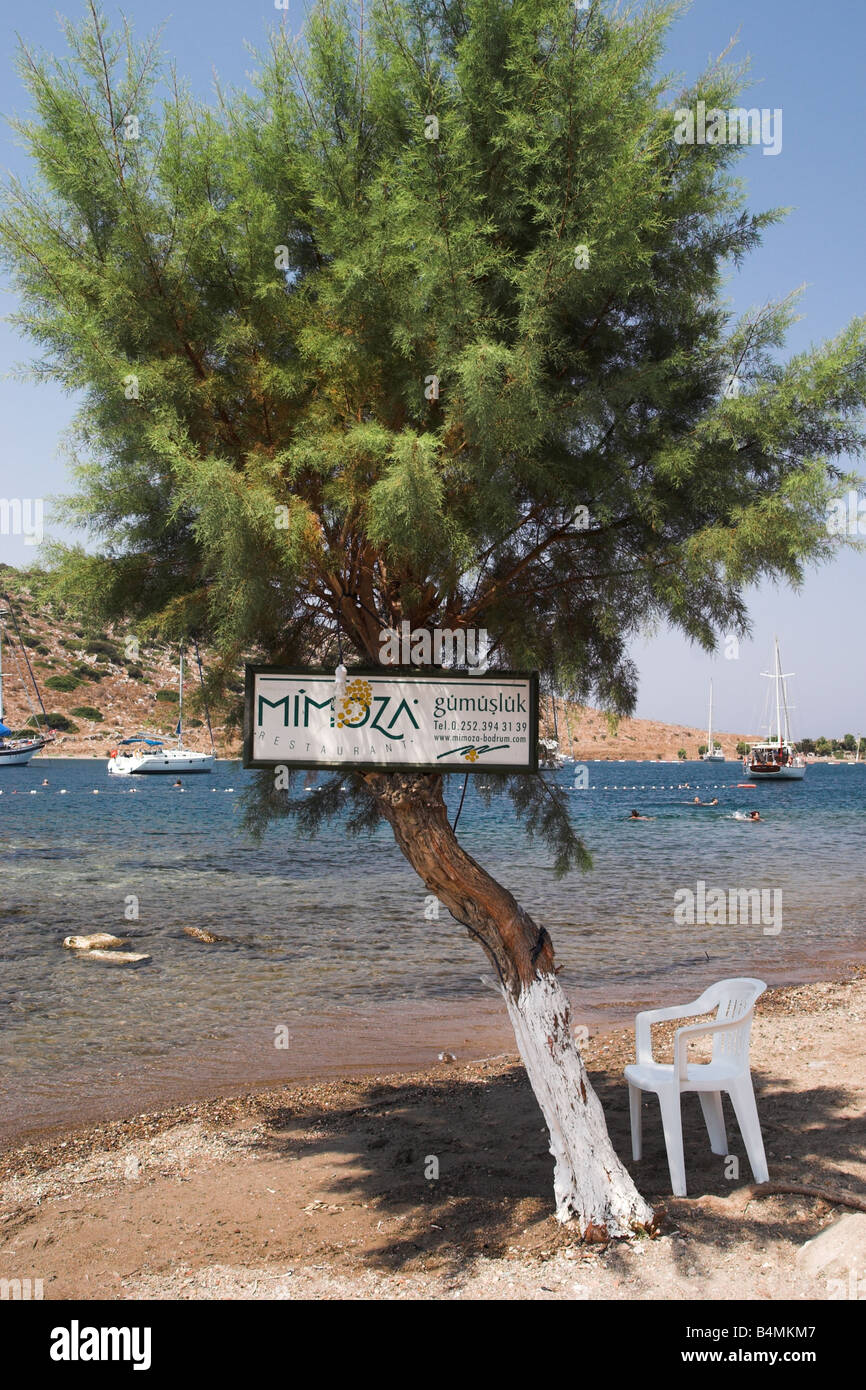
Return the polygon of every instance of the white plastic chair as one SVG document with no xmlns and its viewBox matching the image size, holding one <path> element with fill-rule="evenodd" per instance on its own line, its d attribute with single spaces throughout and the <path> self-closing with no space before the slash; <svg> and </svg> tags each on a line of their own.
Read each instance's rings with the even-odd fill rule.
<svg viewBox="0 0 866 1390">
<path fill-rule="evenodd" d="M 749 1043 L 755 1003 L 767 987 L 763 981 L 751 978 L 731 978 L 712 985 L 692 1004 L 641 1012 L 636 1018 L 636 1062 L 624 1068 L 629 1090 L 633 1158 L 638 1161 L 642 1155 L 641 1092 L 654 1091 L 659 1097 L 673 1195 L 686 1196 L 686 1186 L 681 1117 L 681 1091 L 698 1091 L 713 1154 L 728 1155 L 721 1092 L 728 1091 L 756 1182 L 767 1182 L 768 1172 L 749 1066 Z M 689 1025 L 675 1030 L 673 1065 L 657 1063 L 652 1056 L 651 1023 L 708 1014 L 715 1007 L 717 1016 L 712 1022 Z M 688 1044 L 696 1037 L 713 1034 L 712 1060 L 708 1063 L 688 1063 Z"/>
</svg>

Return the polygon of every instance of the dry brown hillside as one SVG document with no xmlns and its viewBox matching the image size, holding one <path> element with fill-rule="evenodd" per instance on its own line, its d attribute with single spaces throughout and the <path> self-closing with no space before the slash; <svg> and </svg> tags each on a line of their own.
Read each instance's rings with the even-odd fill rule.
<svg viewBox="0 0 866 1390">
<path fill-rule="evenodd" d="M 12 608 L 56 738 L 52 750 L 58 756 L 103 756 L 120 738 L 142 732 L 154 737 L 172 737 L 178 718 L 178 653 L 165 644 L 141 642 L 137 649 L 127 644 L 128 634 L 110 626 L 100 630 L 70 617 L 59 617 L 55 605 L 29 590 L 21 575 L 6 570 L 0 577 L 0 591 L 9 586 Z M 31 727 L 35 702 L 17 640 L 4 642 L 4 720 L 15 732 Z M 194 662 L 187 662 L 185 681 L 184 740 L 187 746 L 209 751 L 210 743 L 201 702 L 198 673 Z M 236 728 L 226 729 L 225 719 L 232 712 L 225 706 L 210 711 L 219 756 L 239 756 L 241 736 Z M 239 672 L 232 697 L 236 703 L 241 699 L 242 677 Z M 14 640 L 14 627 L 7 617 L 4 625 Z"/>
<path fill-rule="evenodd" d="M 689 759 L 698 758 L 698 749 L 706 744 L 706 729 L 645 719 L 623 719 L 612 729 L 605 714 L 590 707 L 557 701 L 557 719 L 560 749 L 578 760 L 594 759 L 677 760 L 679 750 L 684 748 Z M 714 737 L 729 759 L 735 759 L 737 743 L 748 738 L 745 734 L 716 731 Z M 545 699 L 542 704 L 542 734 L 553 737 L 554 729 L 550 701 Z"/>
<path fill-rule="evenodd" d="M 54 604 L 29 588 L 22 574 L 7 569 L 0 577 L 0 589 L 9 586 L 13 606 L 46 709 L 57 732 L 53 751 L 59 756 L 102 756 L 122 737 L 142 732 L 152 736 L 170 737 L 177 723 L 178 653 L 162 643 L 141 644 L 136 657 L 126 645 L 127 633 L 114 628 L 95 629 L 70 617 L 59 617 Z M 703 729 L 651 720 L 624 719 L 613 729 L 604 714 L 590 707 L 557 703 L 560 748 L 578 759 L 675 759 L 681 747 L 693 759 L 707 736 Z M 27 698 L 23 662 L 14 642 L 4 647 L 4 699 L 6 723 L 17 732 L 33 714 Z M 195 666 L 189 662 L 185 690 L 185 741 L 188 746 L 209 749 Z M 219 756 L 240 756 L 240 734 L 237 726 L 225 727 L 232 710 L 226 707 L 210 710 Z M 740 734 L 716 734 L 727 756 L 733 758 Z M 542 709 L 542 733 L 554 734 L 550 700 L 545 700 Z M 239 671 L 232 695 L 237 709 L 242 693 L 242 675 Z"/>
</svg>

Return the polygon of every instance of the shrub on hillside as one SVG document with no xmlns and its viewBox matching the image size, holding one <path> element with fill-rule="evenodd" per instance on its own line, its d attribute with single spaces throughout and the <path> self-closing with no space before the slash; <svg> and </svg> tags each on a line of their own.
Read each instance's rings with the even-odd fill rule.
<svg viewBox="0 0 866 1390">
<path fill-rule="evenodd" d="M 88 641 L 85 645 L 85 649 L 88 654 L 99 656 L 101 655 L 107 658 L 119 657 L 120 653 L 115 643 L 101 638 Z"/>
<path fill-rule="evenodd" d="M 78 726 L 64 714 L 60 712 L 49 712 L 46 717 L 49 727 L 56 731 L 73 733 L 78 732 Z"/>
<path fill-rule="evenodd" d="M 80 677 L 73 673 L 64 673 L 47 678 L 45 684 L 47 688 L 57 691 L 70 692 L 76 689 L 81 683 Z"/>
<path fill-rule="evenodd" d="M 91 706 L 83 705 L 69 709 L 71 715 L 92 721 L 102 721 L 104 717 L 101 711 L 97 708 Z"/>
<path fill-rule="evenodd" d="M 179 697 L 177 693 L 169 690 L 161 690 L 156 693 L 156 699 L 165 703 L 179 704 Z"/>
</svg>

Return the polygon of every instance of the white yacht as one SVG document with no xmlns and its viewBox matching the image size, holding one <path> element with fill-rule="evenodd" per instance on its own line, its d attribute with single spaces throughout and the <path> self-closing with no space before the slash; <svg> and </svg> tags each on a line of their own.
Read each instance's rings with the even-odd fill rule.
<svg viewBox="0 0 866 1390">
<path fill-rule="evenodd" d="M 122 775 L 132 775 L 212 773 L 215 757 L 214 753 L 208 754 L 184 748 L 182 730 L 184 679 L 184 658 L 181 652 L 180 661 L 179 700 L 179 717 L 176 731 L 177 745 L 173 748 L 168 748 L 163 741 L 141 734 L 125 739 L 110 753 L 107 768 L 109 774 Z"/>
<path fill-rule="evenodd" d="M 778 638 L 776 638 L 774 649 L 774 671 L 762 674 L 775 682 L 775 736 L 753 744 L 749 755 L 744 758 L 742 770 L 755 780 L 777 781 L 802 780 L 806 772 L 806 761 L 803 755 L 796 750 L 791 740 L 786 681 L 792 673 L 782 674 Z"/>
<path fill-rule="evenodd" d="M 557 769 L 563 767 L 566 761 L 566 756 L 561 752 L 557 739 L 553 738 L 540 738 L 539 743 L 539 764 L 546 769 Z"/>
</svg>

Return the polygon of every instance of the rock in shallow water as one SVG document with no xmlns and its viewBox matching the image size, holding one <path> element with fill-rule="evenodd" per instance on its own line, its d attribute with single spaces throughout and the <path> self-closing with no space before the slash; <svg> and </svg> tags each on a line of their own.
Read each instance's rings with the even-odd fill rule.
<svg viewBox="0 0 866 1390">
<path fill-rule="evenodd" d="M 151 957 L 149 954 L 114 950 L 97 949 L 83 950 L 77 953 L 80 959 L 97 960 L 101 962 L 120 965 L 126 965 L 150 961 Z"/>
<path fill-rule="evenodd" d="M 100 932 L 87 935 L 74 935 L 66 937 L 63 942 L 64 948 L 85 952 L 97 949 L 127 946 L 129 942 L 107 933 Z"/>
</svg>

